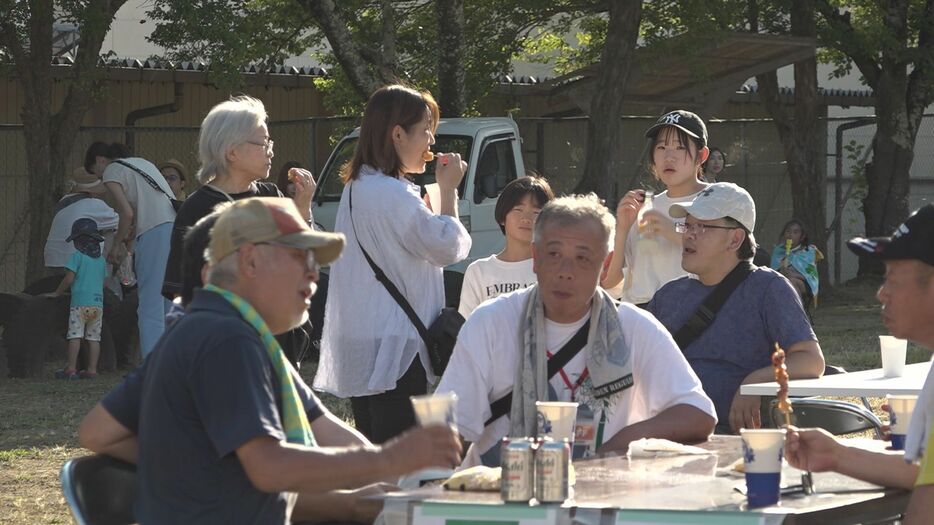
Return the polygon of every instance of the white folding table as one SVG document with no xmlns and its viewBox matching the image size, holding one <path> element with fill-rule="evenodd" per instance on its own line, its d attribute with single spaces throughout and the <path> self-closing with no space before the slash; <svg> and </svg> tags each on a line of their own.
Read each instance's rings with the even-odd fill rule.
<svg viewBox="0 0 934 525">
<path fill-rule="evenodd" d="M 897 395 L 919 395 L 931 365 L 930 361 L 906 366 L 903 376 L 897 377 L 884 377 L 881 368 L 848 373 L 829 375 L 814 379 L 791 380 L 788 384 L 789 396 L 802 397 L 808 396 L 841 397 L 883 397 L 888 394 Z M 775 382 L 742 385 L 740 392 L 745 395 L 775 395 L 779 385 Z"/>
</svg>

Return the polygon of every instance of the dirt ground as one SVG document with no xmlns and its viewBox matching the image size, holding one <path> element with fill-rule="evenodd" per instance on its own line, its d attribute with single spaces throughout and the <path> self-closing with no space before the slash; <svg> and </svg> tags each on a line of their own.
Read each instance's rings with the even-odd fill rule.
<svg viewBox="0 0 934 525">
<path fill-rule="evenodd" d="M 124 371 L 105 375 L 94 380 L 66 381 L 51 379 L 54 368 L 50 363 L 47 379 L 20 380 L 0 379 L 0 524 L 46 524 L 71 523 L 71 517 L 60 491 L 59 471 L 66 460 L 87 453 L 77 447 L 76 429 L 83 415 L 108 391 L 121 380 Z M 829 364 L 842 366 L 851 371 L 880 366 L 877 335 L 887 333 L 879 320 L 879 307 L 873 298 L 875 284 L 858 284 L 840 288 L 821 301 L 821 305 L 814 311 L 814 326 Z M 343 418 L 350 419 L 347 403 L 326 396 L 323 401 Z M 930 358 L 930 352 L 913 346 L 909 353 L 909 362 L 915 362 Z M 313 366 L 305 366 L 302 373 L 310 383 Z M 877 410 L 880 400 L 874 400 Z"/>
</svg>

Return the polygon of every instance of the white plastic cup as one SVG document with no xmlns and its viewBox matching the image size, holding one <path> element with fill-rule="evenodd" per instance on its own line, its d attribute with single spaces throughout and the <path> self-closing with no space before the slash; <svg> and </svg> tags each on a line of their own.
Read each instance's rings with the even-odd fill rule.
<svg viewBox="0 0 934 525">
<path fill-rule="evenodd" d="M 441 199 L 440 188 L 437 183 L 425 184 L 426 195 L 427 193 L 433 214 L 438 215 L 440 214 Z"/>
<path fill-rule="evenodd" d="M 889 423 L 890 427 L 892 448 L 895 450 L 904 450 L 906 437 L 917 400 L 917 396 L 911 395 L 886 395 L 886 403 L 889 407 Z"/>
<path fill-rule="evenodd" d="M 901 377 L 904 373 L 906 359 L 907 341 L 903 339 L 899 339 L 893 336 L 879 335 L 880 342 L 881 358 L 884 377 Z"/>
<path fill-rule="evenodd" d="M 457 397 L 454 392 L 446 392 L 446 393 L 422 395 L 423 396 L 411 396 L 410 398 L 419 426 L 425 426 L 441 424 L 446 424 L 456 429 L 456 407 Z"/>
<path fill-rule="evenodd" d="M 550 437 L 558 441 L 566 439 L 573 445 L 575 433 L 575 427 L 578 403 L 574 402 L 544 402 L 536 401 L 538 432 L 538 437 Z"/>
<path fill-rule="evenodd" d="M 785 429 L 740 429 L 742 441 L 748 504 L 750 508 L 755 508 L 769 506 L 777 504 L 780 498 L 780 488 L 784 442 L 786 433 Z"/>
</svg>

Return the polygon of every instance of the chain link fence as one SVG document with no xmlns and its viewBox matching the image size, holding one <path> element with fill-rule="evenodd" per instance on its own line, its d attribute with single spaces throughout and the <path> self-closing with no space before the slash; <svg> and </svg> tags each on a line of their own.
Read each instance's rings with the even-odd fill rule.
<svg viewBox="0 0 934 525">
<path fill-rule="evenodd" d="M 21 291 L 25 285 L 29 227 L 28 172 L 24 134 L 21 126 L 0 126 L 0 158 L 5 159 L 0 168 L 0 292 Z M 197 147 L 199 127 L 84 127 L 77 136 L 67 166 L 79 167 L 83 164 L 84 154 L 90 144 L 97 141 L 126 143 L 136 155 L 158 163 L 173 158 L 179 161 L 188 168 L 186 191 L 191 194 L 198 186 L 195 175 L 198 165 Z M 334 143 L 356 125 L 358 119 L 341 117 L 325 117 L 270 123 L 270 134 L 275 142 L 273 165 L 270 180 L 274 182 L 277 169 L 287 161 L 296 161 L 318 173 L 323 166 Z M 70 178 L 70 171 L 59 175 L 65 180 Z"/>
<path fill-rule="evenodd" d="M 768 249 L 776 243 L 784 225 L 793 215 L 792 194 L 783 149 L 773 121 L 769 119 L 712 120 L 708 124 L 709 144 L 720 148 L 726 155 L 727 165 L 719 180 L 737 183 L 747 189 L 754 198 L 757 208 L 756 239 Z M 583 175 L 588 130 L 586 117 L 574 118 L 519 118 L 526 167 L 548 178 L 557 192 L 569 192 L 578 184 Z M 843 202 L 840 224 L 840 239 L 844 241 L 864 232 L 861 198 L 865 195 L 865 181 L 862 177 L 862 165 L 871 159 L 871 147 L 875 124 L 848 130 L 843 134 L 840 190 L 836 183 L 836 127 L 860 118 L 830 118 L 822 121 L 826 130 L 824 148 L 826 152 L 826 223 L 829 227 L 835 219 L 837 194 Z M 617 197 L 634 188 L 661 189 L 647 170 L 647 144 L 642 134 L 657 120 L 653 117 L 624 117 L 624 163 L 614 182 Z M 934 115 L 924 115 L 917 137 L 911 175 L 910 208 L 915 209 L 934 200 Z M 834 268 L 839 257 L 839 272 L 829 272 L 835 283 L 855 277 L 858 260 L 844 247 L 837 253 L 835 232 L 829 232 L 827 256 L 828 268 Z"/>
<path fill-rule="evenodd" d="M 725 152 L 728 164 L 720 179 L 738 183 L 749 190 L 757 204 L 757 225 L 755 233 L 759 242 L 768 247 L 775 243 L 785 222 L 792 217 L 791 189 L 782 147 L 773 122 L 767 119 L 712 120 L 708 126 L 711 146 L 717 146 Z M 23 134 L 21 126 L 0 126 L 0 158 L 5 159 L 0 168 L 0 291 L 18 291 L 24 287 L 29 208 L 27 185 L 28 175 Z M 572 191 L 583 175 L 588 130 L 586 117 L 564 118 L 518 118 L 526 167 L 548 178 L 558 194 Z M 189 167 L 187 190 L 191 193 L 197 186 L 193 176 L 197 163 L 198 128 L 97 127 L 80 129 L 68 166 L 81 166 L 86 148 L 94 141 L 120 141 L 132 146 L 136 155 L 158 162 L 174 157 Z M 276 144 L 271 180 L 275 180 L 278 168 L 287 161 L 297 161 L 319 173 L 335 142 L 358 123 L 355 118 L 328 117 L 270 123 L 270 134 Z M 861 201 L 865 185 L 858 175 L 860 167 L 867 159 L 875 127 L 871 124 L 844 132 L 840 194 L 848 196 L 842 213 L 840 238 L 844 240 L 863 232 Z M 617 196 L 633 188 L 660 188 L 646 170 L 647 145 L 642 133 L 655 121 L 655 117 L 624 117 L 624 163 L 614 182 Z M 918 135 L 912 172 L 911 208 L 934 201 L 934 117 L 925 116 Z M 832 223 L 835 213 L 836 127 L 855 119 L 826 119 L 827 225 Z M 845 248 L 840 255 L 840 280 L 855 277 L 857 261 Z M 831 234 L 827 256 L 829 268 L 835 267 L 834 238 Z"/>
</svg>

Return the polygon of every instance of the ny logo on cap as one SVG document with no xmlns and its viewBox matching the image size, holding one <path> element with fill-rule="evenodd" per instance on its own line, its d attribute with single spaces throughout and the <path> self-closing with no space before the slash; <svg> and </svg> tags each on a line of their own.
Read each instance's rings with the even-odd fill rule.
<svg viewBox="0 0 934 525">
<path fill-rule="evenodd" d="M 713 187 L 709 187 L 700 194 L 700 195 L 705 197 L 709 196 L 713 193 L 714 189 Z"/>
<path fill-rule="evenodd" d="M 673 113 L 666 115 L 664 118 L 664 123 L 667 124 L 675 124 L 679 123 L 679 122 L 681 115 L 677 113 Z"/>
<path fill-rule="evenodd" d="M 909 233 L 910 231 L 906 224 L 903 224 L 899 226 L 899 227 L 894 233 L 892 237 L 894 238 L 898 238 L 905 234 Z"/>
</svg>

